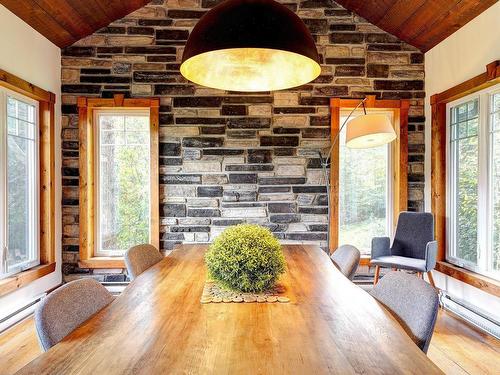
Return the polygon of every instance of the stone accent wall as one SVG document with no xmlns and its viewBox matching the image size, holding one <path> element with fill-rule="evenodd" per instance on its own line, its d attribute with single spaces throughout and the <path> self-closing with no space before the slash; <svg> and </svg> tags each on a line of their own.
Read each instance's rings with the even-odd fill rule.
<svg viewBox="0 0 500 375">
<path fill-rule="evenodd" d="M 267 225 L 281 240 L 326 243 L 326 194 L 316 149 L 329 147 L 330 130 L 329 98 L 334 96 L 360 98 L 370 94 L 386 99 L 411 99 L 409 127 L 409 206 L 411 210 L 423 210 L 424 152 L 424 75 L 423 54 L 330 0 L 285 1 L 286 5 L 298 13 L 314 35 L 322 61 L 322 75 L 312 83 L 290 90 L 252 94 L 224 92 L 194 85 L 180 75 L 179 66 L 185 42 L 196 21 L 219 0 L 157 0 L 62 51 L 62 78 L 63 236 L 64 275 L 92 272 L 78 268 L 78 118 L 76 100 L 79 95 L 109 97 L 116 93 L 123 93 L 128 97 L 152 96 L 161 97 L 160 120 L 160 184 L 161 246 L 164 251 L 181 242 L 208 242 L 227 226 L 245 221 Z M 106 272 L 106 280 L 121 280 L 124 276 Z"/>
</svg>

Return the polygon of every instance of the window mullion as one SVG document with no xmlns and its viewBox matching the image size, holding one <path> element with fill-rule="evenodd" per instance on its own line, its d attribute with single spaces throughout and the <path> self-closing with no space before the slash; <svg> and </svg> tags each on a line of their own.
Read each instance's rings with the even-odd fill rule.
<svg viewBox="0 0 500 375">
<path fill-rule="evenodd" d="M 482 270 L 487 270 L 488 260 L 488 234 L 490 211 L 488 203 L 489 201 L 489 186 L 488 171 L 490 154 L 489 141 L 489 128 L 488 113 L 489 109 L 488 102 L 488 93 L 482 93 L 479 98 L 479 108 L 480 112 L 479 123 L 479 165 L 478 214 L 478 268 Z"/>
<path fill-rule="evenodd" d="M 5 95 L 5 91 L 0 88 L 0 164 L 0 276 L 7 272 L 6 266 L 7 266 L 6 258 L 7 254 L 6 243 L 7 220 L 6 199 L 7 201 L 6 192 L 7 187 L 6 178 L 7 149 L 6 144 L 7 124 L 6 119 L 7 115 Z"/>
</svg>

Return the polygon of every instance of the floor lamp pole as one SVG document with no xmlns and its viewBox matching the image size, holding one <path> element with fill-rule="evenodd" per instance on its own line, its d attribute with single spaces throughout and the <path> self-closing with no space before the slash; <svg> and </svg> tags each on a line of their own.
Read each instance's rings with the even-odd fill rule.
<svg viewBox="0 0 500 375">
<path fill-rule="evenodd" d="M 364 104 L 367 98 L 363 98 L 358 104 L 349 114 L 345 121 L 343 123 L 335 137 L 325 157 L 323 157 L 322 149 L 317 151 L 319 156 L 325 182 L 327 193 L 327 246 L 326 250 L 327 254 L 330 254 L 330 243 L 331 209 L 331 191 L 330 180 L 328 172 L 328 168 L 331 163 L 330 161 L 333 150 L 339 138 L 341 132 L 347 123 L 354 112 L 362 105 L 366 115 L 366 110 Z"/>
</svg>

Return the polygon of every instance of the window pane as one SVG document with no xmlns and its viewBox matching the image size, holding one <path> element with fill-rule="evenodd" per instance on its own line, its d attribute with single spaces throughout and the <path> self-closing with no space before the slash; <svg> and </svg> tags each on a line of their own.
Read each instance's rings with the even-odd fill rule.
<svg viewBox="0 0 500 375">
<path fill-rule="evenodd" d="M 492 95 L 491 100 L 490 129 L 491 150 L 490 163 L 490 181 L 491 211 L 490 215 L 491 221 L 491 245 L 490 266 L 493 271 L 500 271 L 500 93 Z"/>
<path fill-rule="evenodd" d="M 455 257 L 477 265 L 478 223 L 478 190 L 479 168 L 478 126 L 479 118 L 479 101 L 476 99 L 460 105 L 451 109 L 452 119 L 450 137 L 452 151 L 451 164 L 453 178 L 452 209 L 453 215 L 451 219 L 455 234 L 453 250 Z M 458 133 L 453 129 L 458 126 Z"/>
<path fill-rule="evenodd" d="M 150 209 L 149 210 L 150 192 L 149 116 L 121 116 L 100 114 L 99 119 L 99 247 L 98 252 L 121 252 L 137 244 L 149 242 Z"/>
<path fill-rule="evenodd" d="M 33 105 L 28 104 L 8 96 L 7 102 L 8 112 L 7 122 L 8 126 L 7 139 L 7 220 L 8 272 L 16 271 L 16 268 L 30 264 L 38 259 L 37 244 L 37 227 L 36 220 L 38 213 L 36 201 L 37 195 L 36 168 L 37 168 L 35 128 L 34 122 L 36 109 Z"/>
<path fill-rule="evenodd" d="M 364 254 L 370 254 L 372 238 L 376 236 L 384 236 L 388 235 L 387 199 L 388 195 L 388 165 L 389 149 L 388 145 L 367 149 L 350 149 L 345 146 L 345 127 L 340 137 L 340 153 L 339 230 L 339 245 L 346 244 L 354 245 Z M 342 123 L 346 118 L 341 118 Z"/>
</svg>

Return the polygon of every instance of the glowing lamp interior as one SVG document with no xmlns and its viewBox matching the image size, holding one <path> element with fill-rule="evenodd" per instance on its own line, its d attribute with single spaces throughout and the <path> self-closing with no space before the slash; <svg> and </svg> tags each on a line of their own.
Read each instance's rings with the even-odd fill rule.
<svg viewBox="0 0 500 375">
<path fill-rule="evenodd" d="M 370 148 L 380 146 L 391 142 L 396 139 L 396 134 L 388 116 L 383 114 L 367 114 L 356 117 L 347 124 L 346 133 L 346 146 L 350 148 L 360 149 L 365 148 Z"/>
<path fill-rule="evenodd" d="M 311 58 L 295 53 L 276 49 L 254 48 L 233 48 L 216 50 L 199 54 L 192 57 L 183 62 L 180 68 L 181 74 L 190 81 L 204 86 L 231 91 L 244 91 L 251 92 L 279 90 L 299 86 L 314 80 L 322 72 L 319 64 Z"/>
</svg>

